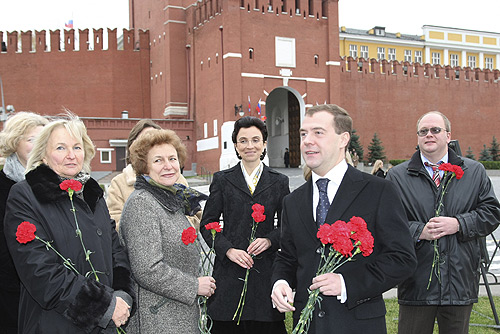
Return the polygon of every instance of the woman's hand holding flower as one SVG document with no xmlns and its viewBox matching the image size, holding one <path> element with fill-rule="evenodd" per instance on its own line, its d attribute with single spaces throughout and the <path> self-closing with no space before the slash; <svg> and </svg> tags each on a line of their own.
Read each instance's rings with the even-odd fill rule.
<svg viewBox="0 0 500 334">
<path fill-rule="evenodd" d="M 233 262 L 246 269 L 252 268 L 254 263 L 252 256 L 245 251 L 240 249 L 231 248 L 226 252 L 226 256 Z"/>
<path fill-rule="evenodd" d="M 215 280 L 213 277 L 209 276 L 204 276 L 202 277 L 198 277 L 198 292 L 197 294 L 201 296 L 209 297 L 214 294 L 216 287 Z"/>
<path fill-rule="evenodd" d="M 114 321 L 116 328 L 120 327 L 125 324 L 130 316 L 130 306 L 120 297 L 116 297 L 116 304 L 112 317 L 113 323 Z"/>
<path fill-rule="evenodd" d="M 248 254 L 251 254 L 256 256 L 267 250 L 267 249 L 271 247 L 271 241 L 267 238 L 258 238 L 252 242 L 247 249 Z"/>
</svg>

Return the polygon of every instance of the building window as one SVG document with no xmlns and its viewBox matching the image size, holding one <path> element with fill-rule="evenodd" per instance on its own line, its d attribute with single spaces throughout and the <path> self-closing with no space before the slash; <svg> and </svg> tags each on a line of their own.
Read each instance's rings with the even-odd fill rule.
<svg viewBox="0 0 500 334">
<path fill-rule="evenodd" d="M 489 57 L 485 57 L 485 68 L 488 69 L 493 70 L 493 58 Z"/>
<path fill-rule="evenodd" d="M 432 55 L 432 63 L 433 65 L 440 64 L 440 53 L 438 52 L 433 52 Z"/>
<path fill-rule="evenodd" d="M 476 68 L 476 57 L 474 56 L 468 56 L 468 67 L 473 68 L 471 69 Z"/>
<path fill-rule="evenodd" d="M 318 55 L 314 55 L 314 64 L 317 65 L 319 64 L 319 56 Z"/>
<path fill-rule="evenodd" d="M 389 48 L 388 51 L 388 59 L 391 60 L 396 60 L 396 49 L 394 48 Z"/>
<path fill-rule="evenodd" d="M 450 54 L 450 65 L 451 67 L 455 67 L 459 66 L 459 62 L 458 55 L 456 54 Z"/>
<path fill-rule="evenodd" d="M 253 48 L 249 48 L 249 59 L 253 59 L 254 54 L 254 50 Z"/>
<path fill-rule="evenodd" d="M 367 59 L 369 58 L 368 47 L 369 46 L 362 46 L 364 45 L 360 46 L 360 57 L 362 58 Z"/>
<path fill-rule="evenodd" d="M 357 58 L 357 45 L 350 44 L 349 47 L 349 55 L 354 58 Z"/>
<path fill-rule="evenodd" d="M 415 63 L 422 63 L 422 51 L 415 51 Z"/>
<path fill-rule="evenodd" d="M 382 60 L 385 59 L 385 48 L 383 47 L 377 47 L 377 58 L 378 60 Z"/>
<path fill-rule="evenodd" d="M 100 152 L 100 163 L 107 164 L 111 164 L 112 162 L 112 151 L 115 149 L 98 149 L 100 148 L 96 149 Z"/>
<path fill-rule="evenodd" d="M 385 28 L 383 27 L 376 27 L 374 29 L 375 31 L 375 35 L 378 36 L 385 36 Z"/>
<path fill-rule="evenodd" d="M 413 61 L 412 60 L 412 50 L 405 50 L 404 53 L 404 61 L 409 62 Z"/>
</svg>

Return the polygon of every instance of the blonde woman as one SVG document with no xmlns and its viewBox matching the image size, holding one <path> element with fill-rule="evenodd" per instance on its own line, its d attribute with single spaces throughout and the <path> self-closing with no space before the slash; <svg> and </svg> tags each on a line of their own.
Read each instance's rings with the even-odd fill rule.
<svg viewBox="0 0 500 334">
<path fill-rule="evenodd" d="M 51 122 L 43 128 L 35 142 L 27 163 L 26 179 L 13 185 L 6 205 L 5 222 L 5 238 L 22 284 L 19 312 L 19 333 L 91 333 L 112 332 L 126 323 L 131 313 L 135 295 L 127 255 L 120 243 L 103 198 L 103 191 L 97 182 L 90 177 L 90 163 L 96 152 L 82 121 L 75 116 L 69 114 L 67 118 Z M 22 221 L 36 226 L 36 237 L 46 241 L 65 258 L 71 261 L 71 268 L 52 250 L 39 240 L 33 240 L 23 243 L 16 241 L 16 232 Z M 82 189 L 75 192 L 71 201 L 67 192 L 60 188 L 61 181 L 72 179 L 82 183 Z M 81 239 L 77 238 L 76 229 Z"/>
<path fill-rule="evenodd" d="M 18 182 L 24 180 L 24 173 L 29 155 L 33 147 L 34 140 L 48 120 L 40 115 L 30 112 L 19 112 L 9 118 L 6 122 L 3 130 L 0 134 L 0 155 L 5 158 L 5 164 L 0 172 L 0 263 L 3 263 L 0 267 L 0 310 L 2 326 L 6 333 L 17 333 L 18 303 L 19 305 L 20 284 L 19 279 L 5 241 L 3 223 L 5 211 L 5 207 L 11 187 Z"/>
<path fill-rule="evenodd" d="M 371 171 L 371 174 L 377 176 L 384 178 L 385 178 L 386 173 L 385 172 L 382 168 L 383 166 L 383 161 L 381 160 L 376 160 Z"/>
</svg>

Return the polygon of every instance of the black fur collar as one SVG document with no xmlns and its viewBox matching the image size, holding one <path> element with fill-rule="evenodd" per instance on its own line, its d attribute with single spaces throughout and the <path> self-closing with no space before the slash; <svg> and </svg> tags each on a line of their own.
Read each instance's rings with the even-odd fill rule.
<svg viewBox="0 0 500 334">
<path fill-rule="evenodd" d="M 58 175 L 49 167 L 43 164 L 26 174 L 26 181 L 30 186 L 35 196 L 40 202 L 45 203 L 57 202 L 65 200 L 68 198 L 67 192 L 60 189 L 59 185 L 61 182 Z M 94 211 L 98 200 L 103 197 L 103 191 L 99 185 L 94 179 L 90 178 L 86 183 L 84 187 L 83 194 L 85 201 L 89 206 L 92 211 Z"/>
</svg>

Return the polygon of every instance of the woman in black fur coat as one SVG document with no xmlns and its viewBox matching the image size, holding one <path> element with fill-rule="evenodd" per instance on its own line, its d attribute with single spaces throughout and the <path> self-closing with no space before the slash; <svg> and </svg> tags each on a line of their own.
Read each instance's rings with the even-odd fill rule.
<svg viewBox="0 0 500 334">
<path fill-rule="evenodd" d="M 103 191 L 95 180 L 89 177 L 90 163 L 95 151 L 84 125 L 76 116 L 70 115 L 69 119 L 55 121 L 45 126 L 36 140 L 27 165 L 26 180 L 19 182 L 12 187 L 7 203 L 5 219 L 5 237 L 22 284 L 19 313 L 19 333 L 116 333 L 116 328 L 125 325 L 132 310 L 135 296 L 126 252 L 119 242 L 114 223 L 110 218 L 103 196 Z M 73 268 L 67 265 L 56 252 L 37 239 L 20 241 L 20 236 L 16 234 L 19 225 L 26 221 L 36 226 L 35 236 L 46 241 L 65 258 L 70 260 Z M 59 187 L 63 180 L 77 180 L 84 186 L 72 196 L 82 240 L 77 236 L 75 219 L 68 193 Z M 90 261 L 86 260 L 86 253 L 89 254 Z"/>
</svg>

